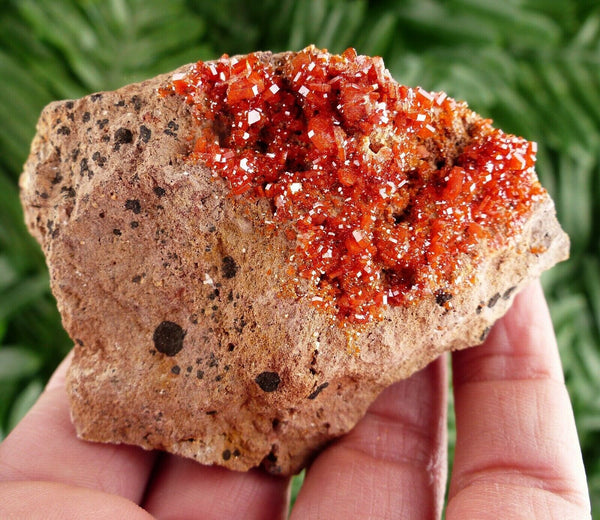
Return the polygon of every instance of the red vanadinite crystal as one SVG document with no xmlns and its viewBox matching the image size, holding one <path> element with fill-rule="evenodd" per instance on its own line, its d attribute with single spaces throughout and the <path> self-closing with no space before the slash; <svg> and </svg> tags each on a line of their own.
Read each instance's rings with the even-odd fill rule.
<svg viewBox="0 0 600 520">
<path fill-rule="evenodd" d="M 337 57 L 309 46 L 278 68 L 255 53 L 242 58 L 224 57 L 213 63 L 198 62 L 189 73 L 172 82 L 171 89 L 194 107 L 200 135 L 188 160 L 201 161 L 229 182 L 233 194 L 271 199 L 277 222 L 294 220 L 296 249 L 292 257 L 295 276 L 309 280 L 314 303 L 333 310 L 343 322 L 364 323 L 378 316 L 383 305 L 406 305 L 425 293 L 451 295 L 457 284 L 473 282 L 465 257 L 476 266 L 481 241 L 499 247 L 518 229 L 543 191 L 534 174 L 535 153 L 534 144 L 491 128 L 487 120 L 476 120 L 473 136 L 454 159 L 431 170 L 425 140 L 435 143 L 454 122 L 457 103 L 445 95 L 399 85 L 393 81 L 380 58 L 358 56 L 352 48 Z M 447 295 L 443 304 L 450 305 Z"/>
</svg>

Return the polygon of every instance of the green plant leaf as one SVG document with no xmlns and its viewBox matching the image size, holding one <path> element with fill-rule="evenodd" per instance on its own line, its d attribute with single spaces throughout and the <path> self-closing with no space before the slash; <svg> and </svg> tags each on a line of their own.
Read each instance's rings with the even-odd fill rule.
<svg viewBox="0 0 600 520">
<path fill-rule="evenodd" d="M 19 12 L 31 27 L 36 37 L 58 49 L 69 65 L 71 71 L 88 92 L 113 89 L 128 83 L 145 79 L 150 69 L 155 73 L 168 71 L 167 65 L 172 63 L 171 56 L 175 54 L 181 55 L 193 49 L 198 58 L 207 54 L 206 46 L 196 44 L 205 29 L 204 21 L 185 9 L 185 2 L 176 0 L 166 3 L 158 0 L 98 1 L 77 2 L 73 1 L 57 2 L 50 0 L 24 0 L 18 3 Z"/>
<path fill-rule="evenodd" d="M 43 272 L 26 278 L 21 279 L 15 284 L 3 291 L 0 303 L 0 320 L 6 319 L 18 311 L 23 307 L 38 299 L 49 292 L 49 279 L 47 273 Z"/>
<path fill-rule="evenodd" d="M 24 347 L 18 346 L 0 346 L 0 383 L 4 384 L 30 376 L 36 373 L 39 369 L 41 365 L 41 359 L 38 354 Z"/>
</svg>

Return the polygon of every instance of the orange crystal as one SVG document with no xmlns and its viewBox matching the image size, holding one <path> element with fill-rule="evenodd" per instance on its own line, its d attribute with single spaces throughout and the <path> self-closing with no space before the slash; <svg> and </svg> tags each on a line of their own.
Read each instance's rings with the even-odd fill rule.
<svg viewBox="0 0 600 520">
<path fill-rule="evenodd" d="M 228 181 L 233 195 L 248 197 L 267 197 L 272 203 L 276 224 L 292 219 L 296 233 L 292 275 L 309 281 L 314 303 L 332 311 L 344 323 L 365 323 L 379 316 L 383 305 L 406 305 L 429 293 L 449 309 L 451 296 L 459 284 L 473 283 L 474 277 L 467 265 L 477 266 L 481 241 L 499 248 L 519 230 L 536 201 L 544 192 L 535 175 L 535 144 L 493 128 L 488 120 L 476 119 L 470 132 L 472 139 L 463 146 L 459 154 L 433 169 L 427 159 L 429 148 L 439 146 L 444 132 L 456 122 L 457 102 L 443 94 L 397 85 L 379 58 L 360 56 L 351 48 L 339 56 L 310 47 L 298 53 L 282 66 L 275 66 L 260 54 L 196 63 L 184 78 L 174 81 L 169 89 L 192 105 L 199 127 L 197 142 L 188 159 L 202 162 Z"/>
</svg>

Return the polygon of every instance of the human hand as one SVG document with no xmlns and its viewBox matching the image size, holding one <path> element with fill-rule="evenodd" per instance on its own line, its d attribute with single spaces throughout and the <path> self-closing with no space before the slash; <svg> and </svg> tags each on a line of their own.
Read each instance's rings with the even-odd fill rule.
<svg viewBox="0 0 600 520">
<path fill-rule="evenodd" d="M 452 354 L 457 431 L 456 451 L 446 514 L 446 519 L 590 519 L 590 507 L 585 476 L 572 410 L 565 386 L 552 327 L 539 283 L 533 285 L 518 295 L 509 313 L 495 325 L 484 346 Z M 208 467 L 175 456 L 144 451 L 136 447 L 96 444 L 78 440 L 70 421 L 64 381 L 69 358 L 58 368 L 38 402 L 0 446 L 0 519 L 125 518 L 129 520 L 189 518 L 216 519 L 283 519 L 288 513 L 289 479 L 268 475 L 258 469 L 241 474 L 217 467 Z M 441 516 L 446 480 L 446 405 L 447 379 L 445 359 L 441 358 L 420 372 L 384 391 L 355 429 L 323 451 L 310 467 L 290 518 L 294 519 L 435 519 Z"/>
</svg>

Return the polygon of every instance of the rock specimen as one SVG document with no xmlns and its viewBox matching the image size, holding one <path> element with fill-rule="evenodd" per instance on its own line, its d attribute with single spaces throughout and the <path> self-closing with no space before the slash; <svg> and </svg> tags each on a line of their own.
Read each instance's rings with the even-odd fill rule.
<svg viewBox="0 0 600 520">
<path fill-rule="evenodd" d="M 324 444 L 351 429 L 383 387 L 415 372 L 446 351 L 479 344 L 522 286 L 568 255 L 568 240 L 555 219 L 553 203 L 534 175 L 535 144 L 506 134 L 445 94 L 397 85 L 379 59 L 358 56 L 351 49 L 337 57 L 311 47 L 297 53 L 260 53 L 185 66 L 170 74 L 78 100 L 51 103 L 43 112 L 20 183 L 27 224 L 44 249 L 64 326 L 75 342 L 75 357 L 67 378 L 73 418 L 79 437 L 94 441 L 138 444 L 242 471 L 261 464 L 274 473 L 288 474 L 300 470 Z"/>
</svg>

